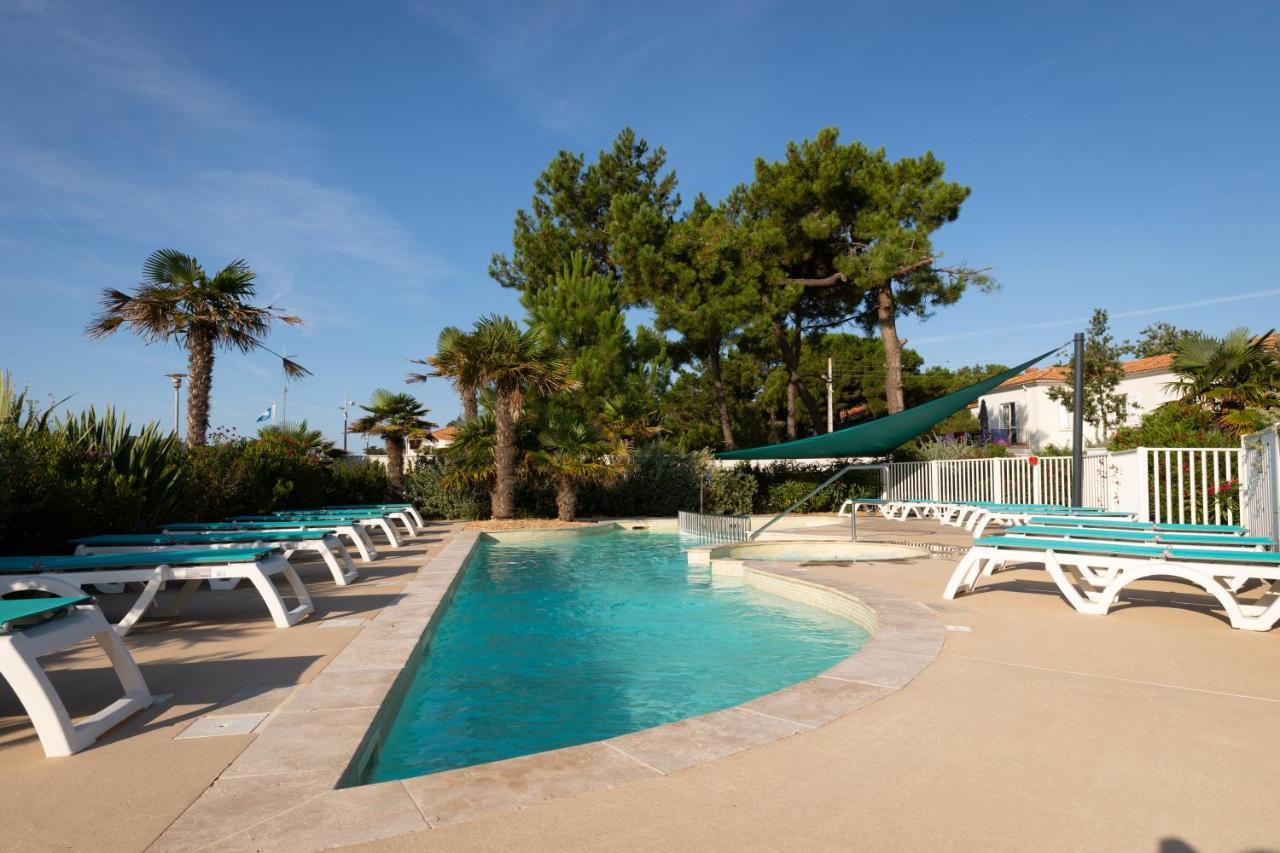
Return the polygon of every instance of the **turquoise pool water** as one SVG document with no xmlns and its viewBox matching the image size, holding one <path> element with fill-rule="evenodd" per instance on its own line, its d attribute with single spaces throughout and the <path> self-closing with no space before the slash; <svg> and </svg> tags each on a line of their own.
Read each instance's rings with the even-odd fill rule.
<svg viewBox="0 0 1280 853">
<path fill-rule="evenodd" d="M 816 675 L 861 647 L 868 635 L 845 619 L 743 586 L 713 585 L 708 571 L 688 566 L 679 535 L 616 531 L 607 534 L 526 542 L 482 541 L 383 742 L 366 772 L 365 781 L 374 782 L 419 775 L 599 740 L 728 707 Z"/>
</svg>

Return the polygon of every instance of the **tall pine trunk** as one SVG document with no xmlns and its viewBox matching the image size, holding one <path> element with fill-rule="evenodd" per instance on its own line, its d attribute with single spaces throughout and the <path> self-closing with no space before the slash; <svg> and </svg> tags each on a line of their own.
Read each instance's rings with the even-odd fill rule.
<svg viewBox="0 0 1280 853">
<path fill-rule="evenodd" d="M 721 427 L 723 441 L 726 449 L 732 449 L 736 447 L 723 383 L 720 346 L 718 342 L 709 355 L 708 362 L 713 383 L 715 399 Z"/>
<path fill-rule="evenodd" d="M 388 476 L 395 491 L 402 495 L 404 491 L 404 437 L 387 435 L 385 439 L 385 447 L 387 458 Z"/>
<path fill-rule="evenodd" d="M 576 516 L 576 486 L 572 479 L 565 477 L 560 477 L 557 483 L 556 503 L 558 520 L 565 522 L 574 521 Z"/>
<path fill-rule="evenodd" d="M 193 327 L 187 332 L 188 368 L 187 445 L 191 447 L 206 444 L 209 420 L 212 373 L 214 359 L 213 336 L 204 329 Z"/>
<path fill-rule="evenodd" d="M 508 393 L 500 393 L 497 398 L 494 412 L 495 426 L 495 445 L 494 449 L 495 475 L 495 484 L 492 496 L 491 514 L 494 519 L 509 519 L 514 517 L 515 465 L 515 435 L 514 414 L 512 410 L 512 395 Z"/>
<path fill-rule="evenodd" d="M 885 356 L 885 388 L 887 411 L 891 414 L 903 411 L 905 407 L 903 389 L 902 366 L 902 344 L 896 330 L 896 305 L 892 289 L 892 281 L 886 281 L 877 288 L 877 320 Z"/>
</svg>

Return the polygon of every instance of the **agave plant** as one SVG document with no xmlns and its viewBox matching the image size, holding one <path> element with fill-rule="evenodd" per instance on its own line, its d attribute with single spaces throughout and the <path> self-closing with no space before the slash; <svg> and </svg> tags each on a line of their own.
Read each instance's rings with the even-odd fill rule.
<svg viewBox="0 0 1280 853">
<path fill-rule="evenodd" d="M 70 397 L 51 404 L 43 410 L 38 410 L 33 401 L 28 400 L 26 387 L 18 390 L 13 383 L 11 371 L 0 371 L 0 424 L 11 424 L 21 429 L 43 432 L 48 430 L 50 420 L 55 409 Z"/>
<path fill-rule="evenodd" d="M 55 430 L 62 439 L 85 454 L 98 455 L 121 477 L 132 483 L 142 497 L 142 521 L 149 526 L 166 517 L 174 517 L 183 500 L 184 447 L 175 434 L 164 429 L 156 422 L 147 423 L 134 435 L 131 425 L 110 406 L 100 413 L 91 407 L 78 415 L 66 417 L 56 423 Z"/>
</svg>

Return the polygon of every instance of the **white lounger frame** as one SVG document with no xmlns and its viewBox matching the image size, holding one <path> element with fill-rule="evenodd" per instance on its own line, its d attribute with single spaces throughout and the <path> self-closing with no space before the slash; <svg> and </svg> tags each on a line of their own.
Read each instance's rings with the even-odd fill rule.
<svg viewBox="0 0 1280 853">
<path fill-rule="evenodd" d="M 1106 615 L 1123 589 L 1136 581 L 1158 577 L 1178 579 L 1199 587 L 1217 600 L 1229 617 L 1232 627 L 1244 630 L 1268 631 L 1280 621 L 1280 564 L 1221 562 L 1078 553 L 1068 550 L 1020 549 L 1012 542 L 1007 546 L 974 546 L 956 567 L 943 593 L 944 598 L 950 599 L 973 590 L 981 577 L 993 574 L 1008 563 L 1028 563 L 1042 565 L 1070 604 L 1079 612 L 1091 615 Z M 1270 588 L 1256 601 L 1242 600 L 1239 593 L 1255 580 L 1270 582 Z"/>
<path fill-rule="evenodd" d="M 397 548 L 402 547 L 402 542 L 389 518 L 385 516 L 375 517 L 358 517 L 358 526 L 379 528 L 387 539 L 391 547 Z M 303 518 L 295 518 L 281 517 L 279 521 L 281 525 L 294 524 L 302 526 L 321 526 L 330 527 L 329 523 L 323 519 L 313 521 Z M 267 519 L 261 519 L 258 523 L 275 523 Z M 336 529 L 345 525 L 335 524 L 331 526 Z M 372 540 L 367 540 L 370 547 L 372 547 Z M 406 523 L 403 519 L 401 523 Z"/>
<path fill-rule="evenodd" d="M 273 530 L 277 532 L 301 530 L 309 526 L 319 528 L 334 530 L 339 537 L 347 539 L 356 550 L 363 562 L 370 563 L 380 557 L 364 525 L 359 523 L 346 525 L 342 524 L 309 524 L 305 522 L 281 522 L 278 528 L 253 529 L 205 528 L 196 529 L 188 528 L 169 528 L 161 527 L 161 532 L 178 534 L 203 532 L 212 533 L 245 532 L 258 532 L 268 537 Z"/>
<path fill-rule="evenodd" d="M 53 578 L 80 589 L 89 586 L 100 587 L 112 584 L 142 583 L 143 590 L 131 608 L 113 627 L 118 636 L 126 635 L 151 606 L 157 594 L 166 583 L 179 582 L 183 584 L 170 608 L 154 615 L 175 616 L 187 602 L 202 582 L 249 580 L 257 590 L 277 627 L 284 628 L 293 626 L 314 612 L 314 606 L 304 585 L 283 554 L 273 553 L 260 560 L 230 562 L 223 564 L 184 565 L 164 564 L 134 568 L 115 568 L 78 571 L 50 571 L 25 574 L 15 573 L 6 577 L 14 589 L 44 589 L 45 578 Z M 278 574 L 284 577 L 298 603 L 292 608 L 287 607 L 272 579 Z"/>
<path fill-rule="evenodd" d="M 302 550 L 319 554 L 329 568 L 335 583 L 340 586 L 345 586 L 359 579 L 359 574 L 346 549 L 336 535 L 329 534 L 306 540 L 291 539 L 273 540 L 268 533 L 264 533 L 262 538 L 251 542 L 154 544 L 140 545 L 78 545 L 75 553 L 84 555 L 141 552 L 162 552 L 168 550 L 213 550 L 237 548 L 270 548 L 281 549 L 286 560 Z"/>
<path fill-rule="evenodd" d="M 0 635 L 0 673 L 13 689 L 31 720 L 46 756 L 51 757 L 68 756 L 91 746 L 101 735 L 129 717 L 150 706 L 152 697 L 137 665 L 117 633 L 107 622 L 100 609 L 91 602 L 72 607 L 66 614 L 35 626 Z M 122 687 L 123 695 L 93 714 L 75 723 L 38 660 L 91 638 L 96 641 L 107 656 Z M 52 578 L 43 578 L 41 588 L 57 595 L 74 596 L 79 594 L 79 588 Z M 0 578 L 0 595 L 20 589 L 34 588 L 27 585 L 15 586 L 10 578 Z"/>
<path fill-rule="evenodd" d="M 874 510 L 877 510 L 884 514 L 886 508 L 891 505 L 890 502 L 884 501 L 877 499 L 864 499 L 860 500 L 850 499 L 846 499 L 838 509 L 837 516 L 842 518 L 847 517 L 852 513 L 856 514 L 859 509 L 863 507 L 868 507 Z"/>
</svg>

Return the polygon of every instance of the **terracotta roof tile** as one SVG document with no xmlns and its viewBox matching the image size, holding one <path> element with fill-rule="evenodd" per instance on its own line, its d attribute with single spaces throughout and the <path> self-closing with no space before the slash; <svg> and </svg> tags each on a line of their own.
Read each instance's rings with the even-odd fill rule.
<svg viewBox="0 0 1280 853">
<path fill-rule="evenodd" d="M 1052 366 L 1043 368 L 1031 368 L 1001 384 L 998 388 L 1011 388 L 1042 381 L 1067 382 L 1070 376 L 1068 368 L 1064 366 Z M 1121 366 L 1129 376 L 1172 370 L 1173 353 L 1158 355 L 1121 362 Z M 1262 340 L 1264 345 L 1275 350 L 1280 344 L 1280 333 L 1272 333 Z"/>
<path fill-rule="evenodd" d="M 1036 382 L 1066 382 L 1070 377 L 1069 369 L 1065 366 L 1056 365 L 1043 368 L 1029 368 L 1024 372 L 1005 381 L 997 388 L 1007 388 L 1016 387 Z M 1165 354 L 1121 362 L 1121 366 L 1126 375 L 1139 375 L 1155 372 L 1163 372 L 1171 369 L 1173 354 Z"/>
</svg>

